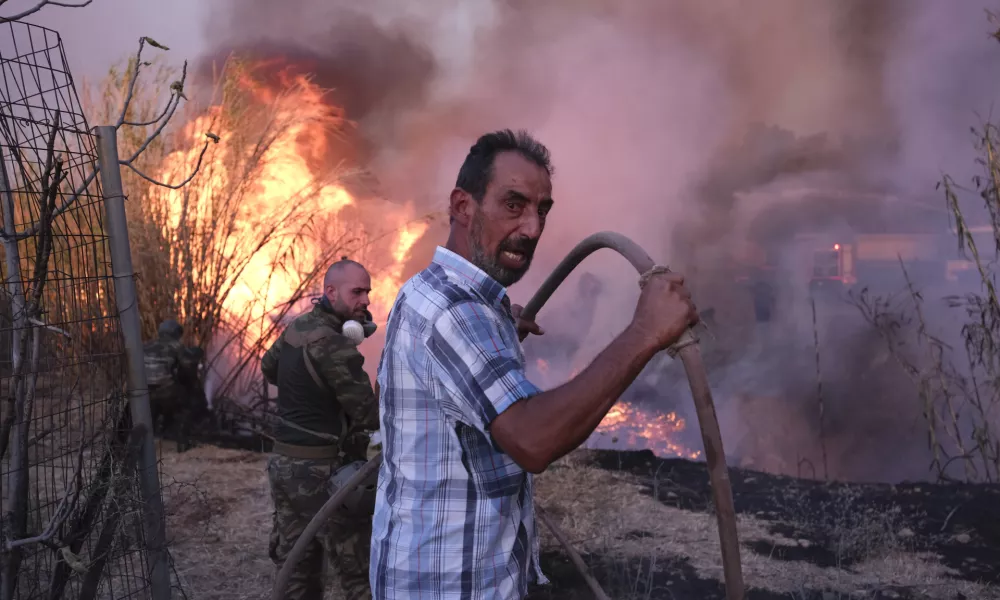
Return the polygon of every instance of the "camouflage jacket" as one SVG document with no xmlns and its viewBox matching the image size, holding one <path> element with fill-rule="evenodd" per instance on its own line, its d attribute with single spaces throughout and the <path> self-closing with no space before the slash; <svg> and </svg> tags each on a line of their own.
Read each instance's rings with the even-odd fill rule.
<svg viewBox="0 0 1000 600">
<path fill-rule="evenodd" d="M 200 353 L 189 352 L 179 339 L 161 336 L 143 345 L 144 363 L 148 385 L 155 386 L 161 386 L 177 383 L 184 385 L 192 384 L 197 378 L 197 368 L 200 357 Z"/>
<path fill-rule="evenodd" d="M 346 416 L 346 427 L 350 432 L 378 430 L 378 405 L 368 374 L 363 370 L 364 359 L 355 344 L 341 334 L 342 320 L 326 307 L 325 303 L 319 303 L 312 310 L 294 320 L 267 351 L 261 361 L 261 371 L 269 383 L 278 387 L 278 415 L 281 420 L 275 430 L 275 438 L 289 444 L 320 445 L 318 440 L 299 428 L 342 437 L 348 433 L 337 421 Z M 303 346 L 316 376 L 323 385 L 317 385 L 307 368 L 299 367 L 304 362 Z"/>
</svg>

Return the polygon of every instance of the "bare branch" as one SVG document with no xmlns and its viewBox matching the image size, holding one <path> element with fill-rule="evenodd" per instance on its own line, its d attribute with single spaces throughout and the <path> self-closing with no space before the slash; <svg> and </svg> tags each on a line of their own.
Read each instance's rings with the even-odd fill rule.
<svg viewBox="0 0 1000 600">
<path fill-rule="evenodd" d="M 134 64 L 126 86 L 126 93 L 116 125 L 116 129 L 126 125 L 141 127 L 158 125 L 131 156 L 120 163 L 127 166 L 149 182 L 176 190 L 188 183 L 197 175 L 198 168 L 180 184 L 172 185 L 161 183 L 139 171 L 133 164 L 161 134 L 176 113 L 182 99 L 186 99 L 183 92 L 187 74 L 187 61 L 183 64 L 181 78 L 170 85 L 171 94 L 163 110 L 154 120 L 146 122 L 136 122 L 128 121 L 127 117 L 133 101 L 137 82 L 143 66 L 142 53 L 146 44 L 165 50 L 169 49 L 148 37 L 142 37 L 139 41 L 139 47 L 134 57 Z M 96 164 L 76 189 L 51 212 L 50 219 L 58 217 L 72 206 L 88 189 L 97 177 L 98 169 Z M 43 223 L 39 221 L 23 231 L 8 232 L 0 228 L 0 240 L 23 240 L 38 234 Z M 206 136 L 212 141 L 218 143 L 219 137 L 214 133 L 206 132 Z M 64 6 L 56 2 L 47 1 L 42 3 L 31 12 L 34 12 L 46 4 Z M 0 0 L 1 5 L 6 0 Z M 199 168 L 201 163 L 199 156 Z"/>
<path fill-rule="evenodd" d="M 47 324 L 42 321 L 32 317 L 28 318 L 28 322 L 39 327 L 61 334 L 67 338 L 72 339 L 72 335 L 63 329 Z"/>
<path fill-rule="evenodd" d="M 70 486 L 65 492 L 47 525 L 40 534 L 30 537 L 6 541 L 4 549 L 8 552 L 16 548 L 32 544 L 50 542 L 55 534 L 71 514 L 82 489 L 82 472 L 84 464 L 85 444 L 82 444 L 78 452 L 76 468 Z"/>
<path fill-rule="evenodd" d="M 178 189 L 188 184 L 198 173 L 201 167 L 205 155 L 210 143 L 214 141 L 217 143 L 217 138 L 214 140 L 206 141 L 203 146 L 195 166 L 190 175 L 179 183 L 175 184 L 170 184 L 159 181 L 147 175 L 137 168 L 129 161 L 120 161 L 120 164 L 127 167 L 145 180 L 158 186 L 171 189 Z"/>
<path fill-rule="evenodd" d="M 150 120 L 142 122 L 125 121 L 121 124 L 136 127 L 145 127 L 153 125 L 165 118 L 170 110 L 176 96 L 171 94 L 162 111 L 157 116 Z"/>
<path fill-rule="evenodd" d="M 135 87 L 137 82 L 142 64 L 141 56 L 147 38 L 143 37 L 139 41 L 139 47 L 135 56 L 133 69 L 127 85 L 126 96 L 124 100 L 119 118 L 116 124 L 116 128 L 120 128 L 124 123 L 133 99 Z"/>
<path fill-rule="evenodd" d="M 0 23 L 4 23 L 19 20 L 36 13 L 46 6 L 54 6 L 72 8 L 80 8 L 85 7 L 91 4 L 93 0 L 81 0 L 77 2 L 66 2 L 54 0 L 40 0 L 37 4 L 32 7 L 25 10 L 18 14 L 6 17 L 0 17 Z M 1 0 L 0 5 L 4 4 L 8 0 Z"/>
<path fill-rule="evenodd" d="M 161 133 L 172 119 L 180 103 L 180 100 L 184 97 L 182 92 L 187 74 L 187 61 L 184 61 L 182 69 L 182 75 L 181 79 L 171 85 L 173 91 L 171 96 L 172 102 L 168 102 L 165 118 L 161 119 L 158 126 L 125 162 L 130 163 L 136 160 Z M 122 112 L 121 124 L 124 120 L 125 111 Z M 130 102 L 131 96 L 125 101 Z M 125 110 L 127 111 L 128 105 L 126 103 Z"/>
</svg>

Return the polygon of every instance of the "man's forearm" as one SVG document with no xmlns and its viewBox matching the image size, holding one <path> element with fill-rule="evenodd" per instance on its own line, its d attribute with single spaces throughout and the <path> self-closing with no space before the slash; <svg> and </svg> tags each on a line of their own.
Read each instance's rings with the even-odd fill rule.
<svg viewBox="0 0 1000 600">
<path fill-rule="evenodd" d="M 649 338 L 630 326 L 617 337 L 588 367 L 567 383 L 515 404 L 493 421 L 491 431 L 498 444 L 527 470 L 537 472 L 579 446 L 593 433 L 608 411 L 656 353 L 656 348 L 650 343 Z"/>
</svg>

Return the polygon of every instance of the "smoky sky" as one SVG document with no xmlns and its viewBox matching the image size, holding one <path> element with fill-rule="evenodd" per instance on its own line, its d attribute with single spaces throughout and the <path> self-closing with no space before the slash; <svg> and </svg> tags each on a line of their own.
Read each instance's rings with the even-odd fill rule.
<svg viewBox="0 0 1000 600">
<path fill-rule="evenodd" d="M 195 62 L 206 48 L 206 37 L 212 37 L 206 29 L 209 3 L 202 0 L 172 0 L 168 3 L 154 0 L 95 0 L 84 8 L 70 8 L 51 5 L 26 18 L 26 22 L 55 30 L 60 34 L 68 63 L 78 85 L 102 78 L 113 65 L 120 64 L 136 51 L 140 36 L 148 36 L 169 47 L 169 51 L 149 51 L 147 58 L 157 57 L 178 66 L 185 60 Z M 2 6 L 2 14 L 14 14 L 39 3 L 31 0 L 11 0 Z"/>
<path fill-rule="evenodd" d="M 377 177 L 387 195 L 442 210 L 468 147 L 481 133 L 499 128 L 527 128 L 553 151 L 555 203 L 530 273 L 511 290 L 514 301 L 524 302 L 571 246 L 586 235 L 609 228 L 632 237 L 660 262 L 685 270 L 700 306 L 717 306 L 725 327 L 734 249 L 748 241 L 774 245 L 778 254 L 792 254 L 784 244 L 798 230 L 832 225 L 854 231 L 880 231 L 900 227 L 947 228 L 934 185 L 945 171 L 964 181 L 975 171 L 969 127 L 988 114 L 999 88 L 994 75 L 1000 44 L 990 38 L 984 2 L 937 2 L 933 0 L 232 0 L 215 5 L 208 26 L 212 48 L 204 60 L 217 60 L 232 50 L 308 64 L 355 121 L 359 158 Z M 780 446 L 783 429 L 813 431 L 800 400 L 812 384 L 810 378 L 780 369 L 789 352 L 763 351 L 758 340 L 731 357 L 715 374 L 728 437 L 741 440 L 765 382 L 777 405 L 763 405 L 768 414 L 787 415 L 767 433 L 772 453 L 789 450 Z M 587 270 L 607 283 L 579 354 L 592 358 L 630 319 L 639 288 L 620 258 L 603 253 L 588 260 Z M 839 447 L 864 447 L 904 408 L 879 394 L 880 409 L 854 430 L 847 426 L 861 405 L 842 404 L 833 426 L 841 435 Z M 856 364 L 870 364 L 872 342 L 861 330 L 842 326 L 826 355 L 848 357 L 827 369 L 850 382 Z M 411 253 L 408 275 L 427 263 L 434 248 L 446 239 L 446 223 L 432 226 Z M 852 201 L 849 196 L 812 194 L 804 202 L 779 203 L 768 192 L 818 188 L 860 192 Z M 573 278 L 551 298 L 551 307 L 572 302 Z M 789 328 L 784 337 L 788 349 L 812 336 Z M 872 402 L 856 390 L 829 385 L 844 397 Z M 894 477 L 907 470 L 897 465 L 864 477 Z M 686 392 L 681 385 L 669 391 L 682 403 Z M 842 458 L 842 465 L 865 464 L 865 459 Z M 890 204 L 875 198 L 896 195 L 901 200 Z"/>
<path fill-rule="evenodd" d="M 143 34 L 172 47 L 164 56 L 172 64 L 188 58 L 197 78 L 232 52 L 313 74 L 353 122 L 338 152 L 372 171 L 384 195 L 429 210 L 443 210 L 463 157 L 479 134 L 503 127 L 528 128 L 553 151 L 555 204 L 529 274 L 510 293 L 522 304 L 572 245 L 594 231 L 609 229 L 631 236 L 659 261 L 684 270 L 701 307 L 717 307 L 721 327 L 736 329 L 740 317 L 723 309 L 732 292 L 732 253 L 747 241 L 768 245 L 784 259 L 795 258 L 786 241 L 798 230 L 827 227 L 850 231 L 947 228 L 942 196 L 933 186 L 945 172 L 966 183 L 977 170 L 969 128 L 994 115 L 1000 45 L 990 35 L 986 1 L 894 0 L 763 0 L 752 4 L 735 0 L 420 0 L 283 0 L 152 1 L 98 0 L 83 10 L 50 7 L 28 20 L 60 30 L 76 79 L 95 78 L 128 56 Z M 825 350 L 832 422 L 847 474 L 872 478 L 911 476 L 922 437 L 899 437 L 895 423 L 920 421 L 911 399 L 898 399 L 890 392 L 905 387 L 895 380 L 880 380 L 861 391 L 858 374 L 883 359 L 864 330 L 840 320 Z M 760 454 L 794 455 L 815 430 L 805 399 L 814 380 L 787 367 L 809 347 L 811 331 L 782 329 L 778 351 L 755 337 L 712 368 L 727 444 L 757 436 Z M 585 266 L 605 284 L 577 361 L 585 364 L 630 320 L 638 290 L 633 276 L 620 258 L 599 252 Z M 448 233 L 445 219 L 430 227 L 409 257 L 406 276 L 424 266 Z M 675 409 L 688 398 L 677 368 L 666 366 L 668 393 L 650 399 Z M 808 188 L 859 191 L 860 195 L 810 194 L 801 202 L 777 201 L 778 192 Z M 538 317 L 574 301 L 577 273 L 553 297 Z M 876 469 L 869 458 L 875 452 L 894 458 Z M 901 198 L 896 204 L 871 199 L 881 194 Z M 11 12 L 28 1 L 14 0 L 4 7 Z M 368 349 L 369 364 L 377 364 L 378 349 Z"/>
<path fill-rule="evenodd" d="M 283 57 L 309 68 L 356 122 L 364 159 L 392 193 L 441 207 L 464 153 L 478 134 L 497 127 L 528 127 L 551 147 L 559 175 L 554 183 L 560 202 L 542 247 L 560 248 L 605 223 L 652 245 L 654 254 L 693 252 L 683 238 L 726 238 L 737 192 L 819 172 L 840 187 L 919 192 L 949 163 L 970 157 L 966 128 L 992 87 L 987 78 L 991 49 L 983 9 L 971 2 L 945 11 L 935 2 L 832 0 L 805 5 L 789 0 L 768 0 L 749 9 L 736 0 L 660 2 L 650 0 L 535 3 L 521 0 L 434 1 L 422 3 L 234 0 L 216 5 L 209 20 L 211 60 L 236 50 L 257 57 Z M 560 211 L 582 211 L 591 217 L 559 219 Z"/>
</svg>

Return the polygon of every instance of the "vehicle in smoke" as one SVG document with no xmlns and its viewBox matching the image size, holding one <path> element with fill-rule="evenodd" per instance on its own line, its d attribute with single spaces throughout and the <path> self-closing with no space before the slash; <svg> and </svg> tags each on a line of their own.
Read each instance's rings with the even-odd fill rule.
<svg viewBox="0 0 1000 600">
<path fill-rule="evenodd" d="M 958 254 L 955 234 L 942 227 L 944 209 L 930 202 L 876 191 L 863 187 L 806 187 L 785 186 L 737 193 L 737 217 L 744 224 L 732 233 L 743 240 L 734 257 L 741 269 L 737 281 L 754 289 L 758 304 L 764 304 L 767 288 L 779 289 L 782 294 L 836 296 L 862 288 L 884 291 L 897 291 L 904 283 L 901 261 L 911 279 L 927 285 L 937 285 L 956 280 L 956 273 L 965 266 Z"/>
<path fill-rule="evenodd" d="M 936 233 L 899 233 L 855 234 L 847 236 L 831 236 L 823 234 L 798 234 L 794 242 L 799 250 L 798 254 L 809 261 L 800 272 L 801 280 L 807 280 L 810 291 L 814 293 L 832 292 L 837 294 L 862 288 L 876 289 L 887 288 L 899 282 L 904 266 L 908 276 L 925 284 L 944 285 L 952 276 L 949 270 L 950 247 L 954 245 L 954 238 L 946 232 Z"/>
<path fill-rule="evenodd" d="M 946 289 L 962 285 L 967 276 L 975 272 L 971 262 L 957 255 L 954 233 L 942 232 L 845 233 L 809 232 L 797 233 L 791 241 L 780 246 L 781 252 L 769 252 L 765 261 L 742 265 L 736 283 L 749 291 L 756 322 L 761 323 L 772 321 L 790 306 L 813 300 L 830 306 L 841 305 L 846 309 L 850 297 L 864 289 L 876 294 L 892 294 L 907 288 L 907 278 L 919 289 L 927 288 Z"/>
</svg>

